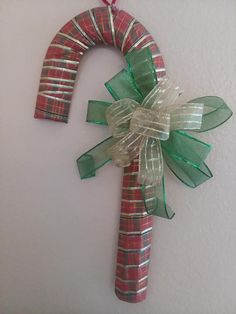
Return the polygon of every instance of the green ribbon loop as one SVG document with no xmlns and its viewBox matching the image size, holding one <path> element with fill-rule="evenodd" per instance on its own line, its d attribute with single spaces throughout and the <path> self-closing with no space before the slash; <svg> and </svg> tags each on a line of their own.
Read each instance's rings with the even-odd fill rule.
<svg viewBox="0 0 236 314">
<path fill-rule="evenodd" d="M 138 102 L 142 102 L 142 96 L 138 89 L 137 88 L 134 82 L 131 74 L 128 70 L 124 69 L 123 70 L 113 77 L 112 79 L 105 83 L 105 86 L 115 100 L 119 100 L 125 98 L 129 98 L 134 100 Z"/>
<path fill-rule="evenodd" d="M 150 49 L 140 49 L 142 50 L 134 51 L 126 55 L 126 60 L 128 64 L 129 73 L 130 72 L 139 92 L 140 92 L 143 98 L 145 98 L 149 93 L 157 84 L 157 79 L 156 70 L 153 62 L 152 55 Z"/>
<path fill-rule="evenodd" d="M 233 113 L 229 107 L 228 107 L 224 101 L 224 100 L 219 97 L 213 96 L 204 96 L 206 97 L 197 98 L 193 100 L 189 101 L 192 103 L 203 103 L 204 105 L 204 113 L 201 127 L 198 131 L 197 129 L 196 132 L 204 132 L 215 128 L 219 126 L 225 122 L 231 117 Z"/>
<path fill-rule="evenodd" d="M 129 98 L 141 103 L 143 100 L 154 87 L 157 83 L 157 79 L 155 67 L 153 61 L 151 52 L 149 48 L 144 48 L 146 49 L 136 50 L 126 55 L 126 60 L 128 65 L 128 69 L 124 69 L 113 77 L 112 79 L 105 83 L 105 86 L 115 100 L 119 100 L 125 98 Z"/>
</svg>

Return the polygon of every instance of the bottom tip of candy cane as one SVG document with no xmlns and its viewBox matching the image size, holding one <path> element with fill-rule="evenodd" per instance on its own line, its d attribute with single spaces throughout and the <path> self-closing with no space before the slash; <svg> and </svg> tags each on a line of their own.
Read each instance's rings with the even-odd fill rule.
<svg viewBox="0 0 236 314">
<path fill-rule="evenodd" d="M 61 116 L 56 114 L 50 113 L 46 113 L 36 109 L 35 114 L 34 112 L 34 117 L 35 119 L 52 120 L 57 122 L 61 122 L 68 123 L 68 117 L 66 116 Z"/>
<path fill-rule="evenodd" d="M 115 293 L 118 299 L 125 302 L 132 303 L 137 303 L 141 302 L 145 300 L 147 295 L 147 290 L 142 291 L 138 292 L 120 291 L 117 289 L 115 289 Z"/>
</svg>

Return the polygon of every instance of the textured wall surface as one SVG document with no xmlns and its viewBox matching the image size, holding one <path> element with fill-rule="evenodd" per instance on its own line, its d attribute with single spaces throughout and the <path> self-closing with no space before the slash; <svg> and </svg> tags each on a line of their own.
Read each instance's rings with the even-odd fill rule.
<svg viewBox="0 0 236 314">
<path fill-rule="evenodd" d="M 102 84 L 123 67 L 124 61 L 119 52 L 110 48 L 98 48 L 89 52 L 81 62 L 68 125 L 49 121 L 35 120 L 33 116 L 43 58 L 49 43 L 60 27 L 75 15 L 100 3 L 96 0 L 79 1 L 75 0 L 0 0 L 0 6 L 0 120 L 0 314 L 142 314 L 234 314 L 236 310 L 235 286 L 236 282 L 236 196 L 235 192 L 236 174 L 235 154 L 236 150 L 236 122 L 234 117 L 226 124 L 216 130 L 200 135 L 202 139 L 214 145 L 208 163 L 215 177 L 195 190 L 185 187 L 166 169 L 168 202 L 175 209 L 176 215 L 172 222 L 155 217 L 148 297 L 145 302 L 133 305 L 121 302 L 115 296 L 113 290 L 120 203 L 121 170 L 111 165 L 105 166 L 93 180 L 80 181 L 74 160 L 83 152 L 108 135 L 108 130 L 85 123 L 87 99 L 111 99 Z M 182 0 L 120 0 L 118 6 L 134 15 L 149 29 L 159 45 L 165 60 L 168 75 L 185 90 L 184 96 L 187 100 L 204 95 L 217 95 L 224 98 L 231 108 L 236 112 L 236 40 L 236 2 L 232 0 Z"/>
</svg>

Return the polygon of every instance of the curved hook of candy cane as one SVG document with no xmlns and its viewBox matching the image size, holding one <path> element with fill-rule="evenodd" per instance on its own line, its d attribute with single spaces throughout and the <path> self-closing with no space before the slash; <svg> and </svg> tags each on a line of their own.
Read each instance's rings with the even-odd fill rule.
<svg viewBox="0 0 236 314">
<path fill-rule="evenodd" d="M 150 47 L 157 74 L 159 78 L 165 75 L 164 63 L 159 50 L 153 38 L 143 25 L 130 15 L 124 11 L 109 7 L 98 7 L 84 12 L 76 16 L 61 28 L 52 41 L 47 51 L 43 64 L 35 112 L 35 118 L 51 119 L 56 121 L 67 122 L 77 73 L 79 64 L 83 55 L 91 48 L 99 44 L 104 44 L 116 47 L 125 55 L 135 49 L 141 49 L 146 47 Z"/>
</svg>

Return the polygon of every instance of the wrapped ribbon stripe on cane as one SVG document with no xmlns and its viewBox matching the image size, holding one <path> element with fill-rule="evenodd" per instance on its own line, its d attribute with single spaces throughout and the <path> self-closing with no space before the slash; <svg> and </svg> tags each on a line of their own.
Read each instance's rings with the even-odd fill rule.
<svg viewBox="0 0 236 314">
<path fill-rule="evenodd" d="M 146 298 L 152 236 L 153 215 L 171 219 L 175 215 L 166 202 L 163 162 L 165 162 L 172 171 L 182 182 L 191 187 L 195 187 L 213 176 L 205 162 L 211 146 L 189 135 L 186 130 L 201 132 L 214 128 L 226 121 L 233 114 L 221 98 L 212 96 L 199 98 L 186 103 L 179 102 L 180 90 L 165 75 L 164 63 L 158 47 L 150 34 L 143 25 L 130 15 L 114 6 L 116 1 L 102 0 L 108 6 L 94 8 L 76 16 L 62 27 L 53 39 L 49 47 L 44 60 L 35 112 L 35 118 L 67 122 L 78 69 L 81 58 L 90 48 L 100 44 L 110 45 L 119 49 L 126 57 L 128 69 L 124 69 L 105 84 L 107 89 L 114 98 L 114 102 L 100 101 L 88 101 L 87 122 L 109 126 L 112 136 L 97 145 L 77 159 L 81 179 L 95 176 L 97 170 L 111 160 L 119 166 L 124 167 L 116 273 L 115 290 L 117 297 L 124 301 L 134 303 L 142 301 Z"/>
</svg>

